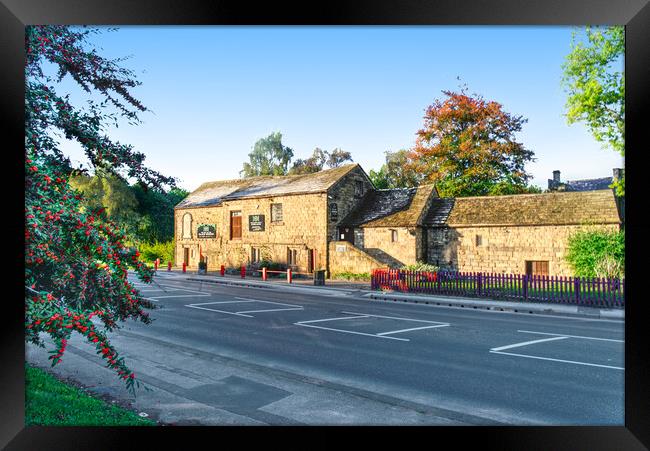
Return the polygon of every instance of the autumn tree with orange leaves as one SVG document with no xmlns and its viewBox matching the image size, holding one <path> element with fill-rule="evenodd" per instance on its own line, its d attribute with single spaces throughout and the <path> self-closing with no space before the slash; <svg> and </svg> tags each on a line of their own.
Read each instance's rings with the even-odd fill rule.
<svg viewBox="0 0 650 451">
<path fill-rule="evenodd" d="M 528 186 L 527 182 L 532 177 L 525 172 L 525 164 L 533 160 L 534 153 L 515 140 L 514 134 L 520 131 L 527 120 L 521 116 L 514 116 L 504 111 L 502 105 L 494 101 L 487 101 L 478 95 L 467 95 L 464 89 L 459 92 L 443 91 L 446 97 L 442 100 L 436 100 L 426 111 L 423 128 L 417 132 L 416 144 L 409 154 L 408 169 L 416 174 L 421 183 L 435 183 L 441 197 L 453 197 L 512 194 L 540 192 L 539 188 Z"/>
</svg>

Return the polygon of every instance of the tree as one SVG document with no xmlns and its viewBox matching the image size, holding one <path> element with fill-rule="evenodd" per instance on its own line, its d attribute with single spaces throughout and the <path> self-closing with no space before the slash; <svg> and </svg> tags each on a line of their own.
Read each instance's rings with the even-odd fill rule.
<svg viewBox="0 0 650 451">
<path fill-rule="evenodd" d="M 139 383 L 105 333 L 119 327 L 119 323 L 131 318 L 148 324 L 151 320 L 145 309 L 154 308 L 154 304 L 144 298 L 127 280 L 127 269 L 132 266 L 142 281 L 151 282 L 152 273 L 139 259 L 138 251 L 125 245 L 125 232 L 108 218 L 104 208 L 89 208 L 83 205 L 83 194 L 70 187 L 69 178 L 74 169 L 54 137 L 60 135 L 79 143 L 94 168 L 103 170 L 107 174 L 123 174 L 153 187 L 174 186 L 175 180 L 144 167 L 144 154 L 133 151 L 132 147 L 112 140 L 101 132 L 107 121 L 118 121 L 120 117 L 137 124 L 139 113 L 147 110 L 128 90 L 138 84 L 132 72 L 119 66 L 119 60 L 108 60 L 99 55 L 89 42 L 88 35 L 99 30 L 70 28 L 66 26 L 26 26 L 25 31 L 25 327 L 26 341 L 43 346 L 42 333 L 49 335 L 57 346 L 50 357 L 53 365 L 60 361 L 65 351 L 67 342 L 73 332 L 81 333 L 132 391 Z M 103 99 L 100 104 L 90 101 L 87 108 L 74 107 L 69 101 L 69 97 L 60 95 L 51 83 L 61 81 L 68 74 L 82 89 Z M 56 68 L 56 75 L 48 75 L 43 68 L 47 64 Z"/>
<path fill-rule="evenodd" d="M 317 147 L 314 150 L 311 157 L 307 159 L 297 159 L 290 170 L 288 174 L 303 174 L 319 172 L 326 166 L 330 168 L 335 168 L 340 166 L 347 161 L 352 161 L 350 152 L 344 151 L 338 148 L 335 149 L 331 152 L 323 150 Z"/>
<path fill-rule="evenodd" d="M 168 242 L 174 239 L 174 207 L 189 194 L 187 191 L 179 188 L 173 188 L 167 191 L 148 189 L 144 185 L 136 183 L 130 188 L 138 202 L 137 210 L 139 221 L 136 233 L 137 240 L 151 244 L 158 242 Z"/>
<path fill-rule="evenodd" d="M 249 177 L 265 175 L 286 175 L 288 171 L 288 167 L 289 163 L 293 157 L 293 150 L 283 145 L 281 141 L 283 135 L 279 132 L 275 132 L 266 137 L 259 140 L 254 144 L 253 150 L 249 155 L 249 162 L 245 162 L 240 173 L 244 177 Z"/>
<path fill-rule="evenodd" d="M 418 186 L 422 178 L 409 164 L 409 150 L 402 149 L 396 152 L 385 152 L 385 163 L 378 172 L 370 170 L 369 177 L 377 189 L 386 189 L 412 187 Z"/>
<path fill-rule="evenodd" d="M 625 152 L 624 114 L 625 110 L 625 89 L 623 63 L 625 45 L 624 40 L 624 28 L 620 26 L 604 27 L 585 27 L 585 35 L 586 41 L 578 39 L 581 34 L 574 33 L 570 51 L 563 65 L 563 75 L 561 83 L 568 95 L 566 106 L 568 123 L 584 122 L 596 140 L 618 152 L 623 156 Z M 618 195 L 624 195 L 624 177 L 616 186 Z"/>
<path fill-rule="evenodd" d="M 436 101 L 427 108 L 424 118 L 424 127 L 417 132 L 416 145 L 408 155 L 406 167 L 416 173 L 421 182 L 434 182 L 441 196 L 468 196 L 495 195 L 504 192 L 527 192 L 527 181 L 532 177 L 525 172 L 525 163 L 533 160 L 533 152 L 515 140 L 514 134 L 519 131 L 527 120 L 520 116 L 514 116 L 504 111 L 502 105 L 494 101 L 487 101 L 475 94 L 470 97 L 463 88 L 460 92 L 443 91 L 445 99 Z"/>
<path fill-rule="evenodd" d="M 572 268 L 576 276 L 583 277 L 596 277 L 619 278 L 624 277 L 625 257 L 625 238 L 623 230 L 615 231 L 598 230 L 589 228 L 589 229 L 577 231 L 569 237 L 567 253 L 565 258 Z"/>
</svg>

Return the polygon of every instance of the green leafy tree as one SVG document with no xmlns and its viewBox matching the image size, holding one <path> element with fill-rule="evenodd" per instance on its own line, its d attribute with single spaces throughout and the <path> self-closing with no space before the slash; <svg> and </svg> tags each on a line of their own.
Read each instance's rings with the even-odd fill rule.
<svg viewBox="0 0 650 451">
<path fill-rule="evenodd" d="M 252 152 L 248 154 L 249 158 L 249 162 L 245 162 L 240 173 L 243 177 L 249 177 L 267 175 L 286 175 L 288 172 L 289 163 L 293 157 L 293 150 L 282 144 L 282 134 L 279 132 L 275 132 L 266 137 L 259 140 L 255 143 Z"/>
<path fill-rule="evenodd" d="M 396 152 L 385 152 L 385 163 L 378 171 L 370 170 L 369 177 L 377 189 L 386 189 L 410 187 L 418 186 L 423 178 L 419 173 L 415 171 L 409 163 L 409 150 L 402 149 Z"/>
<path fill-rule="evenodd" d="M 333 152 L 325 151 L 319 148 L 315 148 L 312 154 L 312 156 L 306 159 L 297 159 L 292 166 L 289 172 L 292 175 L 314 173 L 323 170 L 326 165 L 329 168 L 336 168 L 348 161 L 352 161 L 351 153 L 337 148 L 332 151 Z"/>
<path fill-rule="evenodd" d="M 335 168 L 340 166 L 347 162 L 351 162 L 352 160 L 351 153 L 338 148 L 336 148 L 331 152 L 326 152 L 327 158 L 325 164 L 330 168 Z"/>
<path fill-rule="evenodd" d="M 135 233 L 136 239 L 142 243 L 167 242 L 174 239 L 174 207 L 190 193 L 179 188 L 173 188 L 167 191 L 153 189 L 149 189 L 144 185 L 136 183 L 130 188 L 137 202 L 137 213 L 140 218 Z"/>
<path fill-rule="evenodd" d="M 568 123 L 584 122 L 596 140 L 625 156 L 625 130 L 624 126 L 625 106 L 625 84 L 623 62 L 625 45 L 624 40 L 624 26 L 612 26 L 610 27 L 585 27 L 584 33 L 574 33 L 570 51 L 563 65 L 563 75 L 561 83 L 568 95 L 566 106 Z M 618 195 L 624 195 L 624 177 L 616 185 Z"/>
<path fill-rule="evenodd" d="M 54 365 L 60 361 L 66 349 L 67 341 L 73 332 L 81 333 L 132 391 L 139 383 L 108 338 L 107 333 L 129 318 L 147 323 L 151 321 L 146 310 L 155 305 L 143 297 L 127 279 L 127 268 L 132 267 L 143 282 L 150 282 L 152 274 L 140 260 L 138 250 L 125 245 L 126 236 L 123 230 L 107 217 L 105 209 L 88 208 L 83 202 L 83 194 L 70 187 L 69 178 L 74 169 L 54 137 L 63 136 L 80 144 L 93 167 L 102 169 L 108 174 L 122 174 L 154 187 L 174 186 L 175 180 L 144 167 L 144 155 L 134 151 L 131 146 L 116 142 L 102 132 L 107 121 L 125 120 L 138 124 L 138 113 L 147 110 L 129 91 L 138 84 L 132 72 L 119 66 L 119 61 L 109 60 L 99 55 L 89 41 L 89 35 L 99 31 L 61 26 L 26 26 L 25 34 L 25 337 L 28 342 L 44 346 L 41 334 L 50 335 L 56 346 L 50 357 Z M 90 101 L 85 109 L 71 104 L 67 95 L 61 95 L 53 85 L 68 75 L 83 89 L 104 99 L 100 104 Z M 55 68 L 56 74 L 51 75 L 43 69 L 46 65 Z"/>
<path fill-rule="evenodd" d="M 433 182 L 441 196 L 469 196 L 494 195 L 508 191 L 527 191 L 527 182 L 531 177 L 525 170 L 525 164 L 533 159 L 533 152 L 515 139 L 515 133 L 520 131 L 527 119 L 507 113 L 499 103 L 485 100 L 479 95 L 468 95 L 463 88 L 460 92 L 443 91 L 446 98 L 436 100 L 425 112 L 424 127 L 417 132 L 416 145 L 408 155 L 406 168 L 416 173 L 421 182 Z"/>
<path fill-rule="evenodd" d="M 576 276 L 585 277 L 599 277 L 620 278 L 624 277 L 625 249 L 625 240 L 624 231 L 607 231 L 591 229 L 587 229 L 576 232 L 569 237 L 567 254 L 565 258 L 572 268 Z"/>
</svg>

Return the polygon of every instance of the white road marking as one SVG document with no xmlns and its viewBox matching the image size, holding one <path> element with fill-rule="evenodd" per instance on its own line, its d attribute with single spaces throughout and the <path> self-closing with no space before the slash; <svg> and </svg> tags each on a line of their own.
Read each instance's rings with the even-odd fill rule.
<svg viewBox="0 0 650 451">
<path fill-rule="evenodd" d="M 187 307 L 206 310 L 216 312 L 233 315 L 238 316 L 242 316 L 252 318 L 253 316 L 234 312 L 220 311 L 222 310 L 212 309 L 206 308 L 194 305 L 184 305 Z"/>
<path fill-rule="evenodd" d="M 296 310 L 301 310 L 304 308 L 300 307 L 299 308 L 295 308 L 277 309 L 260 310 L 240 311 L 236 313 L 246 313 L 265 312 L 283 311 Z"/>
<path fill-rule="evenodd" d="M 621 370 L 625 368 L 612 366 L 595 364 L 583 362 L 574 361 L 558 359 L 543 357 L 527 355 L 513 353 L 494 351 L 496 350 L 490 350 L 491 353 L 515 356 L 536 359 L 552 361 L 582 365 Z"/>
<path fill-rule="evenodd" d="M 288 306 L 290 307 L 294 307 L 302 309 L 304 307 L 300 306 L 297 306 L 293 304 L 288 304 L 264 300 L 260 300 L 256 299 L 239 297 L 235 297 L 235 299 L 238 299 L 246 301 L 254 302 L 258 302 L 271 304 Z"/>
<path fill-rule="evenodd" d="M 370 337 L 390 339 L 404 341 L 411 341 L 408 339 L 386 336 L 382 336 L 375 334 L 371 334 L 352 331 L 338 329 L 312 325 L 311 324 L 307 324 L 303 323 L 293 323 L 296 325 L 307 327 L 315 328 L 334 331 L 359 335 L 370 336 Z"/>
<path fill-rule="evenodd" d="M 558 340 L 566 339 L 569 337 L 564 336 L 555 337 L 551 338 L 536 340 L 524 342 L 514 344 L 490 349 L 490 352 L 498 352 L 503 350 L 508 349 L 525 346 L 537 343 L 553 341 Z"/>
<path fill-rule="evenodd" d="M 183 295 L 179 295 L 159 296 L 155 296 L 155 299 L 174 298 L 177 297 L 197 297 L 199 296 L 204 297 L 208 296 L 209 298 L 210 294 L 184 294 Z"/>
<path fill-rule="evenodd" d="M 376 335 L 381 336 L 392 334 L 418 330 L 434 328 L 446 327 L 450 326 L 447 324 L 439 324 L 441 325 L 427 326 L 420 327 L 414 328 L 404 329 L 395 331 L 385 332 L 376 334 Z"/>
<path fill-rule="evenodd" d="M 341 313 L 359 315 L 363 315 L 371 317 L 375 317 L 382 318 L 399 320 L 421 322 L 435 324 L 440 324 L 449 325 L 449 323 L 445 323 L 441 322 L 424 320 L 398 317 L 387 316 L 368 314 L 349 312 L 344 311 Z"/>
<path fill-rule="evenodd" d="M 238 303 L 245 303 L 258 302 L 256 301 L 214 301 L 216 302 L 200 303 L 195 303 L 190 305 L 206 305 L 219 304 Z"/>
<path fill-rule="evenodd" d="M 541 332 L 522 330 L 518 330 L 518 332 L 536 334 L 556 336 L 561 336 L 566 337 L 586 339 L 597 340 L 605 341 L 618 342 L 624 343 L 624 340 L 612 339 L 601 338 L 595 337 L 591 337 L 571 335 L 561 334 L 557 334 Z"/>
<path fill-rule="evenodd" d="M 363 316 L 342 317 L 334 318 L 330 318 L 315 320 L 303 321 L 295 324 L 305 324 L 309 323 L 322 322 L 338 320 L 351 319 L 362 318 L 369 317 L 369 315 L 361 315 Z"/>
</svg>

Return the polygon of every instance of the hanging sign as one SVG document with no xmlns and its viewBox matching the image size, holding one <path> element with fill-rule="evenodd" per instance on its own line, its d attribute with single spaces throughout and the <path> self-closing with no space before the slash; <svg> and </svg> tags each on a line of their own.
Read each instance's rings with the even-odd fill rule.
<svg viewBox="0 0 650 451">
<path fill-rule="evenodd" d="M 216 225 L 214 224 L 199 224 L 197 228 L 197 238 L 216 238 Z"/>
</svg>

